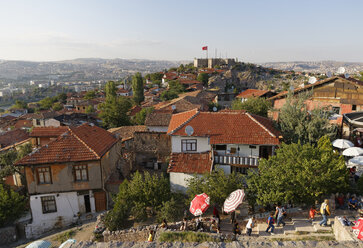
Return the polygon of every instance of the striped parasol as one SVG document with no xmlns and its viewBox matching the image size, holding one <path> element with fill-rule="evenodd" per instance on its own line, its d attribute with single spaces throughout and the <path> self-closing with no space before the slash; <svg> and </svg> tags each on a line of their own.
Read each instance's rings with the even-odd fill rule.
<svg viewBox="0 0 363 248">
<path fill-rule="evenodd" d="M 240 189 L 239 189 L 231 193 L 224 203 L 224 212 L 229 213 L 235 211 L 240 204 L 242 204 L 245 195 L 244 190 Z"/>
<path fill-rule="evenodd" d="M 202 194 L 196 195 L 194 199 L 191 202 L 189 211 L 195 216 L 197 216 L 201 215 L 208 209 L 210 201 L 210 197 L 207 194 L 203 193 Z"/>
</svg>

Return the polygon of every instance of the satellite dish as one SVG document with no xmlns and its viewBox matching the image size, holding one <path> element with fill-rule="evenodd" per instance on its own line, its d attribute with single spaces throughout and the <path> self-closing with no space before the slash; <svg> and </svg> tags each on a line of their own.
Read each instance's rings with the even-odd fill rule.
<svg viewBox="0 0 363 248">
<path fill-rule="evenodd" d="M 339 67 L 337 71 L 338 74 L 344 74 L 345 70 L 345 68 L 343 67 Z"/>
<path fill-rule="evenodd" d="M 309 79 L 308 83 L 311 84 L 313 84 L 318 80 L 314 77 L 309 77 Z"/>
<path fill-rule="evenodd" d="M 332 72 L 330 71 L 329 70 L 326 74 L 328 78 L 332 77 Z"/>
<path fill-rule="evenodd" d="M 294 87 L 292 86 L 290 86 L 289 90 L 292 91 L 294 90 Z"/>
<path fill-rule="evenodd" d="M 348 74 L 350 73 L 345 73 L 344 76 L 347 80 L 348 79 L 350 75 Z"/>
<path fill-rule="evenodd" d="M 175 110 L 177 108 L 175 107 L 177 106 L 173 105 L 171 106 L 172 110 Z"/>
<path fill-rule="evenodd" d="M 213 107 L 213 111 L 216 112 L 217 111 L 217 107 Z"/>
<path fill-rule="evenodd" d="M 194 132 L 194 130 L 192 126 L 188 125 L 185 129 L 185 133 L 189 136 L 191 136 Z"/>
</svg>

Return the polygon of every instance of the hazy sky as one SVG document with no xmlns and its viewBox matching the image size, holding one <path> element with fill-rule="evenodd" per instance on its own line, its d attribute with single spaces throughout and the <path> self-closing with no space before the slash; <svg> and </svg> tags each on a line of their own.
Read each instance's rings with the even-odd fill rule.
<svg viewBox="0 0 363 248">
<path fill-rule="evenodd" d="M 225 0 L 132 0 L 126 1 L 118 0 L 0 0 L 0 59 L 27 60 L 59 60 L 85 57 L 187 60 L 206 55 L 200 48 L 207 44 L 209 48 L 209 56 L 214 56 L 216 47 L 223 57 L 237 57 L 241 60 L 252 62 L 311 60 L 363 61 L 363 1 L 357 0 Z"/>
</svg>

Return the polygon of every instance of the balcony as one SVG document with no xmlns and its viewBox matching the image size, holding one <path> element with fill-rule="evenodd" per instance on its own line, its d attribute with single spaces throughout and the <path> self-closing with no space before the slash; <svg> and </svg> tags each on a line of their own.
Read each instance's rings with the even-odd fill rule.
<svg viewBox="0 0 363 248">
<path fill-rule="evenodd" d="M 252 167 L 258 166 L 260 158 L 256 157 L 244 157 L 228 155 L 214 155 L 214 163 L 217 164 L 227 164 L 234 165 L 232 164 L 239 165 L 254 166 Z"/>
</svg>

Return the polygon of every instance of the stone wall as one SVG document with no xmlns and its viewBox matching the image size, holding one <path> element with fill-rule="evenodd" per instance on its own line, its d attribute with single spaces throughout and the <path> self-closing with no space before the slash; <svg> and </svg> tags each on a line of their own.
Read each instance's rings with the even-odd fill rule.
<svg viewBox="0 0 363 248">
<path fill-rule="evenodd" d="M 17 236 L 16 227 L 14 226 L 10 226 L 8 227 L 0 228 L 0 247 L 2 247 L 4 245 L 9 244 L 16 241 L 18 237 Z M 5 245 L 4 247 L 6 247 Z"/>
<path fill-rule="evenodd" d="M 354 235 L 352 231 L 352 227 L 350 226 L 343 226 L 339 220 L 338 217 L 335 217 L 334 221 L 333 230 L 335 237 L 337 241 L 358 241 L 358 240 Z"/>
</svg>

